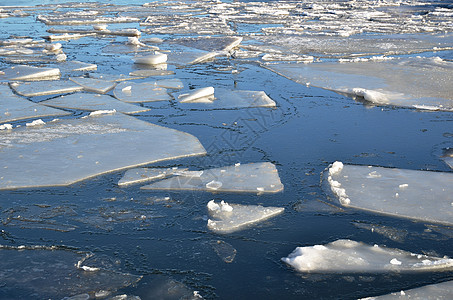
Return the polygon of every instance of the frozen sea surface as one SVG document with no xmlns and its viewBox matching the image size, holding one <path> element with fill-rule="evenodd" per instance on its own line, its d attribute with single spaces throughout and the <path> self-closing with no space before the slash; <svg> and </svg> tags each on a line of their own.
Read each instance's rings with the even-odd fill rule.
<svg viewBox="0 0 453 300">
<path fill-rule="evenodd" d="M 1 299 L 60 299 L 73 296 L 82 299 L 354 299 L 393 294 L 420 295 L 453 280 L 453 271 L 432 269 L 428 272 L 382 272 L 381 264 L 362 265 L 363 272 L 341 272 L 349 265 L 336 258 L 337 272 L 298 272 L 280 260 L 299 247 L 310 250 L 315 244 L 329 248 L 335 241 L 357 241 L 344 252 L 356 250 L 366 256 L 372 244 L 391 251 L 383 253 L 384 263 L 396 270 L 413 258 L 410 253 L 443 260 L 453 257 L 451 206 L 439 207 L 440 181 L 449 192 L 451 172 L 451 150 L 453 146 L 451 65 L 453 61 L 452 4 L 448 1 L 409 0 L 315 1 L 143 1 L 109 0 L 74 2 L 59 0 L 3 0 L 0 9 L 0 76 L 1 86 L 0 117 L 0 217 Z M 379 208 L 399 208 L 378 197 L 390 192 L 402 198 L 409 192 L 416 200 L 407 213 L 430 211 L 430 218 L 402 218 L 372 210 L 360 210 L 333 202 L 331 190 L 323 188 L 322 172 L 337 160 L 348 166 L 365 166 L 365 179 L 346 174 L 340 178 L 353 205 L 352 189 L 361 190 L 360 199 L 382 204 Z M 265 162 L 277 169 L 279 182 L 267 184 L 266 173 L 230 173 L 231 178 L 245 178 L 240 187 L 249 187 L 252 193 L 230 193 L 225 167 L 240 169 L 255 162 Z M 180 177 L 182 173 L 209 191 L 180 188 L 144 190 L 141 186 Z M 210 87 L 214 90 L 203 103 L 180 103 L 178 96 Z M 135 57 L 163 53 L 168 60 L 160 65 L 135 64 Z M 414 182 L 400 181 L 379 171 L 402 170 L 419 175 L 403 178 Z M 208 209 L 209 203 L 225 208 L 215 214 Z M 216 170 L 206 182 L 201 180 L 205 170 Z M 232 230 L 216 231 L 221 224 Z M 264 193 L 272 186 L 279 193 Z M 101 108 L 106 114 L 89 114 Z M 153 134 L 151 128 L 159 128 L 160 135 Z M 274 214 L 259 214 L 269 208 Z M 444 194 L 444 204 L 452 201 Z M 34 78 L 18 77 L 35 74 Z"/>
</svg>

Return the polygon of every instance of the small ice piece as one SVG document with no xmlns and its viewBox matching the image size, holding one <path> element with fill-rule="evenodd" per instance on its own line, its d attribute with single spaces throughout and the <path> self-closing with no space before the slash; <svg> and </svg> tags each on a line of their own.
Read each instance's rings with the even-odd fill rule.
<svg viewBox="0 0 453 300">
<path fill-rule="evenodd" d="M 77 61 L 66 61 L 58 64 L 59 67 L 62 73 L 78 72 L 87 71 L 93 71 L 97 69 L 97 65 L 95 64 L 88 63 Z"/>
<path fill-rule="evenodd" d="M 174 78 L 170 79 L 167 79 L 157 80 L 155 84 L 160 87 L 174 89 L 182 89 L 184 86 L 183 82 L 180 79 Z"/>
<path fill-rule="evenodd" d="M 42 81 L 28 82 L 9 84 L 16 93 L 25 97 L 29 97 L 49 95 L 69 93 L 77 92 L 83 90 L 83 87 L 71 81 L 65 80 L 58 80 L 54 81 Z"/>
<path fill-rule="evenodd" d="M 0 125 L 0 130 L 12 130 L 13 126 L 12 125 L 7 123 L 8 124 L 4 124 Z"/>
<path fill-rule="evenodd" d="M 128 85 L 120 90 L 123 92 L 126 92 L 130 93 L 132 88 L 132 86 L 130 85 Z"/>
<path fill-rule="evenodd" d="M 47 44 L 45 45 L 45 49 L 49 51 L 56 51 L 61 49 L 62 47 L 63 46 L 59 43 L 54 43 L 56 44 Z"/>
<path fill-rule="evenodd" d="M 30 123 L 26 123 L 27 128 L 28 127 L 37 126 L 41 126 L 46 124 L 45 122 L 40 119 L 36 119 L 38 120 L 35 120 Z"/>
<path fill-rule="evenodd" d="M 439 223 L 453 225 L 453 212 L 451 208 L 451 196 L 453 192 L 453 172 L 438 172 L 411 170 L 368 166 L 344 165 L 340 173 L 333 172 L 331 167 L 323 176 L 328 184 L 324 187 L 329 188 L 342 205 L 346 205 L 350 207 L 398 217 L 403 217 L 428 222 Z M 375 176 L 370 181 L 369 174 L 380 174 L 380 178 Z M 344 199 L 349 199 L 349 203 L 345 204 Z"/>
<path fill-rule="evenodd" d="M 184 169 L 179 169 L 174 171 L 173 174 L 178 176 L 189 177 L 193 177 L 200 178 L 204 171 L 190 171 L 186 168 Z"/>
<path fill-rule="evenodd" d="M 94 116 L 108 114 L 112 114 L 116 113 L 116 110 L 114 109 L 112 110 L 100 110 L 94 111 L 89 114 L 89 116 Z"/>
<path fill-rule="evenodd" d="M 145 82 L 141 83 L 129 82 L 120 82 L 115 88 L 113 92 L 114 96 L 119 100 L 126 102 L 133 103 L 138 103 L 160 101 L 168 101 L 173 98 L 168 94 L 166 89 L 161 87 L 157 87 L 156 82 Z"/>
<path fill-rule="evenodd" d="M 99 25 L 93 25 L 93 29 L 95 30 L 102 31 L 107 29 L 107 25 L 106 24 L 103 24 Z"/>
<path fill-rule="evenodd" d="M 167 55 L 163 53 L 160 53 L 156 52 L 155 54 L 144 56 L 134 58 L 134 60 L 136 64 L 153 65 L 157 65 L 162 64 L 167 62 Z"/>
<path fill-rule="evenodd" d="M 137 105 L 122 102 L 108 95 L 95 94 L 87 93 L 75 93 L 50 99 L 45 101 L 40 102 L 41 104 L 60 108 L 64 108 L 85 110 L 89 111 L 110 110 L 116 110 L 116 111 L 128 114 L 133 114 L 141 112 L 149 111 L 150 109 L 145 107 L 141 107 Z"/>
<path fill-rule="evenodd" d="M 186 102 L 190 102 L 195 100 L 201 98 L 212 96 L 214 95 L 214 88 L 212 87 L 206 87 L 204 88 L 194 89 L 187 93 L 181 94 L 178 96 L 179 102 L 183 103 Z"/>
<path fill-rule="evenodd" d="M 438 299 L 453 299 L 453 280 L 435 284 L 433 284 L 424 286 L 412 289 L 402 291 L 394 292 L 390 294 L 379 296 L 374 296 L 370 298 L 363 298 L 363 300 L 368 299 L 378 300 L 415 299 L 435 300 Z"/>
<path fill-rule="evenodd" d="M 218 256 L 226 263 L 231 263 L 233 262 L 236 255 L 237 251 L 232 245 L 224 241 L 220 240 L 214 240 L 209 242 L 209 243 L 212 247 Z"/>
<path fill-rule="evenodd" d="M 136 70 L 129 73 L 129 76 L 150 77 L 155 76 L 162 76 L 173 75 L 175 74 L 174 71 L 170 70 L 162 69 L 145 69 L 143 70 Z"/>
<path fill-rule="evenodd" d="M 75 77 L 77 78 L 70 78 L 70 80 L 81 86 L 87 91 L 101 94 L 105 94 L 116 86 L 116 83 L 109 81 L 97 79 L 80 77 Z"/>
<path fill-rule="evenodd" d="M 173 175 L 173 174 L 187 170 L 187 168 L 180 169 L 176 168 L 177 169 L 171 168 L 135 168 L 133 169 L 127 170 L 123 177 L 119 180 L 118 185 L 122 187 L 127 186 L 132 184 L 141 183 L 158 179 L 162 179 Z"/>
<path fill-rule="evenodd" d="M 453 259 L 446 258 L 430 257 L 422 254 L 420 258 L 404 250 L 389 248 L 382 246 L 376 247 L 350 240 L 341 239 L 325 245 L 322 249 L 315 246 L 298 247 L 287 257 L 282 258 L 282 261 L 293 267 L 299 272 L 314 273 L 359 273 L 406 272 L 450 270 L 453 269 Z M 434 262 L 427 265 L 421 262 L 428 258 Z"/>
<path fill-rule="evenodd" d="M 4 74 L 0 74 L 0 79 L 5 78 L 11 81 L 16 81 L 20 80 L 25 81 L 46 80 L 53 79 L 59 79 L 61 74 L 60 69 L 56 68 L 35 67 L 23 65 L 19 65 L 3 70 Z"/>
<path fill-rule="evenodd" d="M 273 207 L 266 207 L 254 205 L 249 205 L 229 204 L 222 201 L 220 204 L 211 202 L 208 205 L 208 210 L 210 215 L 213 219 L 208 219 L 208 228 L 213 231 L 219 233 L 230 233 L 241 230 L 252 225 L 273 217 L 283 212 L 285 208 Z"/>
<path fill-rule="evenodd" d="M 141 189 L 160 190 L 197 190 L 223 192 L 240 192 L 257 193 L 259 187 L 261 189 L 260 193 L 275 193 L 283 190 L 283 185 L 280 180 L 276 166 L 268 162 L 258 163 L 242 164 L 239 166 L 232 166 L 203 170 L 201 174 L 197 177 L 193 176 L 178 176 L 149 184 Z"/>
</svg>

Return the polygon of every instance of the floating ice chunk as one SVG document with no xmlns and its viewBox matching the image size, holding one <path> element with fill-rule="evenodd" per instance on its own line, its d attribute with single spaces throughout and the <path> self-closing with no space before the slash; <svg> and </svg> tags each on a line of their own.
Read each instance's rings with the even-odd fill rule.
<svg viewBox="0 0 453 300">
<path fill-rule="evenodd" d="M 198 177 L 190 176 L 178 176 L 167 179 L 142 187 L 142 189 L 161 190 L 197 190 L 223 192 L 246 192 L 257 193 L 257 188 L 260 187 L 264 190 L 259 193 L 275 193 L 283 190 L 283 185 L 280 181 L 276 167 L 272 163 L 266 162 L 261 163 L 241 164 L 239 167 L 233 166 L 204 170 L 202 174 Z M 214 190 L 212 187 L 218 187 Z M 221 186 L 216 182 L 220 182 Z"/>
<path fill-rule="evenodd" d="M 70 113 L 57 109 L 52 108 L 36 103 L 27 100 L 13 94 L 11 90 L 8 86 L 0 84 L 0 123 L 10 122 L 13 121 L 31 118 L 36 118 L 50 116 L 58 116 L 69 115 Z"/>
<path fill-rule="evenodd" d="M 220 208 L 212 209 L 215 206 L 212 204 L 208 204 L 209 215 L 214 219 L 208 219 L 208 228 L 213 231 L 219 233 L 229 233 L 241 230 L 249 226 L 273 217 L 283 212 L 285 208 L 273 207 L 266 207 L 254 205 L 249 205 L 229 204 L 222 201 L 221 203 L 216 205 Z"/>
<path fill-rule="evenodd" d="M 35 120 L 30 123 L 26 123 L 27 128 L 28 127 L 39 126 L 45 125 L 46 123 L 40 119 L 36 119 L 38 120 Z"/>
<path fill-rule="evenodd" d="M 25 187 L 56 186 L 66 185 L 104 173 L 175 158 L 206 154 L 205 150 L 196 138 L 186 133 L 145 122 L 119 113 L 107 115 L 102 115 L 80 119 L 64 120 L 49 122 L 44 126 L 15 128 L 11 131 L 0 131 L 0 152 L 2 157 L 1 170 L 0 189 L 8 189 Z M 8 146 L 4 146 L 6 141 L 9 141 Z"/>
<path fill-rule="evenodd" d="M 125 103 L 114 98 L 108 95 L 104 95 L 87 93 L 75 93 L 50 99 L 45 101 L 40 102 L 41 104 L 54 107 L 85 110 L 89 111 L 110 110 L 114 109 L 116 111 L 128 114 L 133 114 L 151 110 L 148 108 L 142 107 L 129 103 Z"/>
<path fill-rule="evenodd" d="M 141 83 L 129 82 L 122 82 L 117 85 L 114 90 L 113 93 L 116 98 L 122 101 L 135 103 L 160 101 L 168 101 L 172 99 L 165 88 L 159 87 L 156 84 L 156 82 L 145 82 Z"/>
<path fill-rule="evenodd" d="M 233 262 L 236 255 L 237 251 L 233 246 L 226 242 L 221 240 L 214 240 L 209 242 L 212 247 L 218 256 L 226 263 L 231 263 Z"/>
<path fill-rule="evenodd" d="M 106 114 L 112 114 L 116 113 L 116 110 L 114 109 L 112 110 L 100 110 L 94 111 L 89 114 L 89 116 L 94 116 Z"/>
<path fill-rule="evenodd" d="M 443 155 L 441 157 L 447 165 L 449 165 L 453 170 L 453 149 L 452 147 L 448 147 L 444 149 L 443 150 Z"/>
<path fill-rule="evenodd" d="M 351 96 L 359 100 L 361 99 L 377 105 L 392 105 L 412 108 L 416 107 L 420 109 L 425 108 L 452 111 L 453 107 L 453 89 L 449 82 L 453 82 L 453 62 L 444 61 L 440 62 L 431 58 L 414 57 L 410 58 L 376 62 L 372 61 L 353 63 L 319 63 L 307 65 L 293 64 L 278 64 L 264 66 L 267 68 L 290 79 L 302 84 L 310 83 L 310 85 L 334 91 Z M 413 74 L 409 77 L 405 75 Z"/>
<path fill-rule="evenodd" d="M 162 64 L 167 62 L 167 55 L 163 53 L 155 53 L 155 54 L 144 56 L 134 58 L 134 60 L 136 64 L 153 65 L 157 65 Z"/>
<path fill-rule="evenodd" d="M 58 64 L 58 65 L 62 73 L 76 72 L 83 71 L 92 71 L 97 69 L 97 65 L 95 64 L 88 63 L 77 61 L 67 61 L 63 62 Z"/>
<path fill-rule="evenodd" d="M 70 78 L 70 80 L 78 84 L 84 88 L 84 90 L 91 92 L 102 94 L 106 93 L 115 87 L 116 83 L 109 81 L 108 81 L 97 79 L 89 78 L 77 77 L 75 78 Z"/>
<path fill-rule="evenodd" d="M 171 176 L 176 173 L 187 170 L 187 168 L 183 169 L 165 168 L 134 168 L 136 169 L 131 169 L 127 171 L 119 181 L 118 184 L 120 186 L 125 186 L 138 183 L 141 183 L 158 179 L 162 179 Z"/>
<path fill-rule="evenodd" d="M 186 38 L 182 38 L 174 40 L 174 43 L 206 51 L 230 51 L 241 43 L 243 39 L 242 37 L 226 36 L 220 37 L 208 37 Z"/>
<path fill-rule="evenodd" d="M 44 36 L 45 39 L 52 41 L 61 41 L 66 40 L 79 39 L 84 37 L 93 36 L 96 34 L 94 33 L 76 33 L 72 34 L 68 33 L 65 33 L 57 35 L 52 35 Z"/>
<path fill-rule="evenodd" d="M 77 92 L 83 90 L 83 87 L 73 82 L 65 80 L 60 80 L 56 81 L 41 81 L 18 83 L 11 83 L 10 85 L 13 90 L 18 94 L 26 97 L 30 97 L 48 95 L 70 93 Z"/>
<path fill-rule="evenodd" d="M 453 281 L 447 281 L 441 283 L 428 285 L 417 288 L 401 291 L 395 292 L 390 294 L 361 299 L 363 300 L 367 299 L 372 300 L 381 300 L 404 299 L 421 299 L 428 300 L 449 299 L 453 299 Z"/>
<path fill-rule="evenodd" d="M 281 54 L 277 53 L 269 53 L 264 55 L 263 54 L 262 60 L 267 61 L 296 61 L 306 63 L 310 63 L 314 61 L 314 56 L 300 55 Z"/>
<path fill-rule="evenodd" d="M 43 80 L 54 79 L 58 79 L 60 76 L 60 70 L 57 68 L 33 67 L 34 66 L 17 65 L 19 66 L 14 66 L 10 68 L 3 70 L 4 74 L 0 74 L 0 79 L 6 79 L 12 81 L 22 80 L 25 81 Z"/>
<path fill-rule="evenodd" d="M 174 71 L 170 70 L 158 69 L 150 69 L 148 70 L 137 70 L 129 73 L 130 76 L 151 77 L 154 76 L 162 76 L 173 75 L 175 74 Z"/>
<path fill-rule="evenodd" d="M 453 173 L 445 172 L 435 172 L 362 166 L 344 165 L 340 172 L 329 172 L 324 175 L 330 189 L 339 200 L 341 204 L 351 207 L 399 217 L 403 217 L 428 222 L 441 223 L 453 225 L 453 211 L 451 207 L 451 196 L 453 192 Z M 370 174 L 378 174 L 381 176 L 370 176 Z M 344 199 L 348 199 L 347 204 Z"/>
<path fill-rule="evenodd" d="M 169 53 L 167 63 L 175 65 L 179 67 L 183 67 L 187 65 L 202 63 L 212 60 L 216 57 L 224 54 L 224 52 L 220 52 L 214 51 L 213 52 L 200 50 L 192 48 L 186 47 L 179 47 L 182 49 L 178 49 Z"/>
<path fill-rule="evenodd" d="M 316 246 L 298 247 L 286 257 L 281 260 L 300 272 L 319 273 L 364 273 L 387 272 L 411 272 L 448 270 L 453 269 L 453 259 L 445 258 L 432 257 L 424 255 L 415 255 L 404 250 L 388 248 L 381 246 L 370 246 L 356 241 L 340 239 L 320 247 Z M 422 263 L 429 258 L 430 263 Z"/>
<path fill-rule="evenodd" d="M 12 125 L 7 123 L 8 124 L 4 124 L 0 125 L 0 130 L 10 130 L 14 127 Z"/>
<path fill-rule="evenodd" d="M 193 101 L 198 99 L 207 97 L 215 95 L 214 94 L 214 88 L 212 87 L 204 87 L 206 88 L 201 88 L 193 90 L 192 90 L 188 93 L 181 94 L 178 96 L 179 102 L 183 103 Z"/>
<path fill-rule="evenodd" d="M 66 248 L 39 246 L 21 246 L 17 247 L 1 246 L 0 253 L 9 259 L 0 261 L 0 266 L 2 270 L 1 279 L 8 288 L 9 297 L 17 299 L 21 298 L 62 299 L 66 296 L 78 294 L 77 300 L 84 299 L 82 294 L 94 294 L 102 291 L 111 292 L 138 282 L 142 277 L 120 272 L 114 264 L 107 265 L 97 262 L 98 256 L 89 253 L 77 251 L 71 251 Z"/>
<path fill-rule="evenodd" d="M 114 82 L 129 81 L 127 80 L 142 79 L 146 77 L 147 76 L 139 76 L 137 75 L 131 76 L 123 74 L 115 74 L 95 73 L 89 73 L 89 77 L 91 78 L 109 81 Z"/>
<path fill-rule="evenodd" d="M 182 89 L 184 86 L 183 82 L 179 79 L 175 78 L 170 78 L 172 79 L 166 79 L 158 80 L 156 81 L 156 85 L 160 87 L 174 89 Z"/>
</svg>

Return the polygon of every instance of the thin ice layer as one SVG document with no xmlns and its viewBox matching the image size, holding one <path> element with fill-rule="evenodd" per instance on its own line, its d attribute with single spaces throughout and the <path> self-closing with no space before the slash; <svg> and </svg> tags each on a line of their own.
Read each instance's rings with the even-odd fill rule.
<svg viewBox="0 0 453 300">
<path fill-rule="evenodd" d="M 4 80 L 15 81 L 19 80 L 28 81 L 42 80 L 57 79 L 61 76 L 60 69 L 56 68 L 37 67 L 22 65 L 17 65 L 1 71 L 5 74 L 0 73 L 0 80 Z"/>
<path fill-rule="evenodd" d="M 70 93 L 77 92 L 83 90 L 83 87 L 71 81 L 63 80 L 59 80 L 55 81 L 41 81 L 18 83 L 11 83 L 10 85 L 14 90 L 18 94 L 26 97 L 30 97 L 48 95 Z"/>
<path fill-rule="evenodd" d="M 324 245 L 319 245 L 303 247 L 298 247 L 286 257 L 281 260 L 300 272 L 317 273 L 356 273 L 409 272 L 432 271 L 441 271 L 453 269 L 453 259 L 445 258 L 441 258 L 418 254 L 414 254 L 403 250 L 384 247 L 376 245 L 372 246 L 363 243 L 345 239 L 341 239 Z"/>
<path fill-rule="evenodd" d="M 33 118 L 38 118 L 50 116 L 58 116 L 69 115 L 70 113 L 57 109 L 52 108 L 36 103 L 30 101 L 15 95 L 8 86 L 0 84 L 0 124 L 3 123 L 19 120 Z"/>
<path fill-rule="evenodd" d="M 62 73 L 76 72 L 80 71 L 90 71 L 97 70 L 97 65 L 95 64 L 88 63 L 77 61 L 67 61 L 57 64 L 60 69 Z"/>
<path fill-rule="evenodd" d="M 138 282 L 142 277 L 120 272 L 118 266 L 114 264 L 113 259 L 109 260 L 104 256 L 102 263 L 96 255 L 89 253 L 69 250 L 62 247 L 30 246 L 0 246 L 0 255 L 9 258 L 0 260 L 0 280 L 4 285 L 0 294 L 19 299 L 61 299 L 65 297 L 84 293 L 111 292 Z"/>
<path fill-rule="evenodd" d="M 155 190 L 197 190 L 217 192 L 241 192 L 264 193 L 275 193 L 283 190 L 283 185 L 280 180 L 277 169 L 272 163 L 266 162 L 261 163 L 239 164 L 226 167 L 210 169 L 199 172 L 189 172 L 167 179 L 150 184 L 142 187 L 142 189 Z"/>
<path fill-rule="evenodd" d="M 232 90 L 219 88 L 216 88 L 214 92 L 214 97 L 206 98 L 202 98 L 196 99 L 192 101 L 185 101 L 184 104 L 186 106 L 190 105 L 191 108 L 210 109 L 224 109 L 237 108 L 260 107 L 275 107 L 276 103 L 263 91 Z"/>
<path fill-rule="evenodd" d="M 179 67 L 183 67 L 183 66 L 201 63 L 211 60 L 218 56 L 223 54 L 222 52 L 212 51 L 206 51 L 193 48 L 181 46 L 174 50 L 168 54 L 167 63 L 175 65 Z"/>
<path fill-rule="evenodd" d="M 413 299 L 436 300 L 443 299 L 447 300 L 449 299 L 453 299 L 453 281 L 451 280 L 445 282 L 434 284 L 424 286 L 408 290 L 403 290 L 389 294 L 380 296 L 365 298 L 361 300 L 381 300 L 404 299 Z"/>
<path fill-rule="evenodd" d="M 90 111 L 107 110 L 115 110 L 118 112 L 129 114 L 133 114 L 141 112 L 149 111 L 149 108 L 141 107 L 135 104 L 125 103 L 114 98 L 108 95 L 104 95 L 87 93 L 76 93 L 74 94 L 66 95 L 54 98 L 45 101 L 39 102 L 45 105 L 61 108 L 73 109 L 77 109 Z"/>
<path fill-rule="evenodd" d="M 181 169 L 177 168 L 136 168 L 125 171 L 127 172 L 123 176 L 118 183 L 119 186 L 125 186 L 133 184 L 141 183 L 158 179 L 162 179 L 173 175 L 177 172 L 185 171 L 188 169 L 186 168 Z"/>
<path fill-rule="evenodd" d="M 329 188 L 342 205 L 350 207 L 388 215 L 413 219 L 426 222 L 432 222 L 453 225 L 453 202 L 452 198 L 453 190 L 453 173 L 447 172 L 436 172 L 366 166 L 344 165 L 340 162 L 335 162 L 325 174 L 326 181 Z"/>
<path fill-rule="evenodd" d="M 70 78 L 70 80 L 81 86 L 87 91 L 101 94 L 105 94 L 106 93 L 115 87 L 116 83 L 109 81 L 99 79 L 89 78 L 78 77 L 76 78 Z"/>
<path fill-rule="evenodd" d="M 186 38 L 182 38 L 174 40 L 174 43 L 206 51 L 230 51 L 234 48 L 238 46 L 241 42 L 243 38 L 242 37 L 228 36 L 224 36 L 220 37 L 208 37 Z"/>
<path fill-rule="evenodd" d="M 117 113 L 90 116 L 85 118 L 50 122 L 42 126 L 24 127 L 0 131 L 0 153 L 2 157 L 0 183 L 0 189 L 48 186 L 58 186 L 67 185 L 88 178 L 113 171 L 170 159 L 205 154 L 205 150 L 196 138 L 186 133 L 152 124 L 121 114 Z"/>
<path fill-rule="evenodd" d="M 167 92 L 166 88 L 158 86 L 156 82 L 145 82 L 141 83 L 129 82 L 120 82 L 115 88 L 113 92 L 114 96 L 118 99 L 125 102 L 138 103 L 146 102 L 163 101 L 168 101 L 172 99 L 172 98 Z"/>
<path fill-rule="evenodd" d="M 273 217 L 283 212 L 285 208 L 275 207 L 265 207 L 258 205 L 249 205 L 229 204 L 222 201 L 219 203 L 214 202 L 212 199 L 207 205 L 210 216 L 213 219 L 208 219 L 208 228 L 213 231 L 219 233 L 230 233 L 238 231 Z"/>
<path fill-rule="evenodd" d="M 414 57 L 416 58 L 386 60 L 382 61 L 369 61 L 334 63 L 290 64 L 281 63 L 266 66 L 271 70 L 290 79 L 302 84 L 312 85 L 344 94 L 379 105 L 391 105 L 421 109 L 440 110 L 453 110 L 453 69 L 453 62 L 445 61 L 439 58 L 428 58 Z"/>
</svg>

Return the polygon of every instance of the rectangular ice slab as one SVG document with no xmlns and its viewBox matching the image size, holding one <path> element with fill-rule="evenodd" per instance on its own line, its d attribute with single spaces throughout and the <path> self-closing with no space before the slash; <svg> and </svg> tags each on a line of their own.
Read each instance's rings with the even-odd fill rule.
<svg viewBox="0 0 453 300">
<path fill-rule="evenodd" d="M 335 63 L 289 64 L 284 63 L 265 66 L 271 70 L 283 76 L 302 84 L 308 84 L 330 90 L 378 105 L 390 105 L 422 109 L 453 111 L 453 103 L 453 62 L 445 61 L 439 58 L 430 58 L 414 57 L 414 58 L 377 61 L 370 61 Z"/>
<path fill-rule="evenodd" d="M 42 126 L 24 127 L 0 131 L 0 150 L 1 162 L 0 189 L 6 189 L 47 186 L 64 186 L 88 178 L 113 171 L 170 159 L 205 154 L 204 148 L 195 137 L 186 133 L 148 123 L 126 115 L 118 113 L 114 114 L 90 116 L 85 118 L 50 122 Z"/>
<path fill-rule="evenodd" d="M 239 164 L 226 167 L 204 170 L 201 172 L 189 172 L 142 187 L 142 189 L 157 190 L 197 190 L 217 192 L 241 192 L 264 193 L 275 193 L 283 190 L 283 185 L 280 180 L 277 169 L 272 163 L 266 162 L 261 163 Z"/>
<path fill-rule="evenodd" d="M 219 233 L 229 233 L 241 230 L 252 225 L 273 217 L 283 212 L 285 208 L 275 207 L 265 207 L 258 205 L 249 205 L 229 204 L 222 201 L 219 203 L 214 202 L 212 199 L 207 205 L 210 216 L 214 219 L 208 219 L 208 228 L 213 231 Z"/>
<path fill-rule="evenodd" d="M 133 184 L 141 183 L 158 179 L 162 179 L 171 176 L 176 172 L 187 171 L 187 168 L 180 169 L 176 167 L 177 168 L 136 168 L 128 170 L 120 180 L 119 179 L 118 186 L 125 186 Z"/>
<path fill-rule="evenodd" d="M 57 109 L 48 107 L 25 99 L 21 97 L 15 95 L 7 85 L 0 84 L 0 124 L 3 123 L 19 120 L 33 118 L 39 118 L 49 116 L 58 116 L 69 115 L 70 113 Z"/>
<path fill-rule="evenodd" d="M 142 83 L 128 82 L 120 82 L 115 88 L 113 92 L 114 96 L 118 99 L 125 102 L 138 103 L 146 102 L 163 101 L 168 101 L 172 99 L 172 98 L 167 92 L 166 88 L 159 87 L 156 82 L 146 82 Z"/>
<path fill-rule="evenodd" d="M 125 103 L 114 98 L 108 95 L 104 95 L 87 93 L 77 93 L 73 94 L 62 96 L 41 102 L 42 104 L 54 107 L 73 109 L 77 109 L 90 111 L 107 110 L 116 110 L 116 111 L 128 114 L 133 114 L 141 112 L 149 111 L 151 109 L 128 103 Z"/>
<path fill-rule="evenodd" d="M 361 300 L 385 300 L 408 299 L 421 299 L 426 300 L 453 299 L 453 280 L 440 283 L 428 285 L 408 290 L 404 290 L 385 295 L 373 297 L 365 298 Z"/>
<path fill-rule="evenodd" d="M 42 81 L 19 83 L 14 82 L 9 85 L 12 87 L 17 94 L 27 97 L 30 97 L 48 95 L 69 93 L 81 91 L 83 90 L 83 87 L 73 82 L 69 81 L 57 80 L 59 81 Z"/>
<path fill-rule="evenodd" d="M 335 162 L 324 175 L 328 187 L 343 206 L 355 208 L 393 216 L 413 219 L 421 221 L 453 225 L 453 172 L 434 172 L 366 166 L 344 165 L 340 162 Z"/>
<path fill-rule="evenodd" d="M 22 65 L 17 65 L 19 66 L 14 66 L 7 69 L 3 70 L 4 74 L 0 73 L 0 80 L 5 80 L 16 81 L 20 80 L 27 81 L 58 79 L 60 76 L 60 70 L 57 68 L 53 68 L 37 67 Z"/>
<path fill-rule="evenodd" d="M 414 254 L 403 250 L 383 247 L 376 245 L 372 246 L 362 243 L 350 240 L 345 240 L 341 239 L 325 245 L 319 245 L 303 247 L 298 247 L 286 257 L 281 260 L 300 272 L 317 273 L 354 273 L 399 272 L 441 271 L 453 269 L 453 259 L 445 258 L 441 258 L 418 254 Z"/>
</svg>

